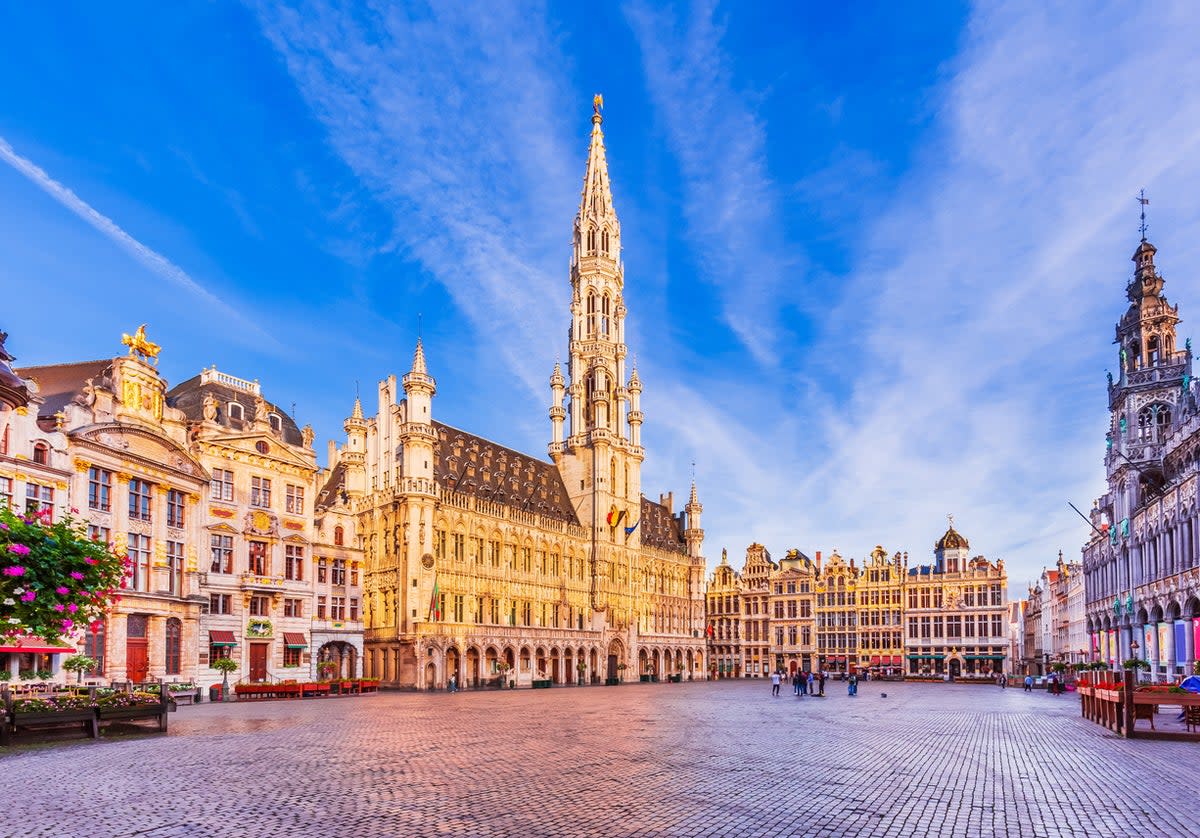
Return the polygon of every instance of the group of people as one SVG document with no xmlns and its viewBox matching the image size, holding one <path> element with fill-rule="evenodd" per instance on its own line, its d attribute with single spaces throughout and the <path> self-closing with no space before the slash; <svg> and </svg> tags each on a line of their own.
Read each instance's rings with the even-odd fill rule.
<svg viewBox="0 0 1200 838">
<path fill-rule="evenodd" d="M 1047 678 L 1046 685 L 1046 691 L 1048 695 L 1061 695 L 1065 693 L 1066 689 L 1066 683 L 1064 678 L 1057 673 L 1053 673 Z M 1033 674 L 1027 674 L 1024 678 L 1024 692 L 1032 692 L 1035 684 L 1035 680 Z"/>
<path fill-rule="evenodd" d="M 825 685 L 829 675 L 825 671 L 809 672 L 797 670 L 791 674 L 791 681 L 794 695 L 798 697 L 810 695 L 824 698 L 825 692 Z M 771 674 L 772 688 L 772 696 L 779 696 L 782 683 L 788 678 L 784 670 L 776 670 Z M 857 695 L 858 678 L 854 673 L 848 676 L 848 695 L 853 696 Z"/>
</svg>

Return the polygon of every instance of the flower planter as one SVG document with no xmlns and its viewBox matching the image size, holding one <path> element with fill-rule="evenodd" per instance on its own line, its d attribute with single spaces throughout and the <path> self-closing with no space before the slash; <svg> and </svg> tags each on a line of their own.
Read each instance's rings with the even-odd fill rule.
<svg viewBox="0 0 1200 838">
<path fill-rule="evenodd" d="M 300 689 L 300 693 L 302 697 L 308 697 L 327 696 L 330 692 L 330 684 L 312 682 L 299 685 Z"/>
<path fill-rule="evenodd" d="M 90 708 L 66 710 L 53 712 L 33 712 L 29 713 L 13 712 L 11 723 L 4 725 L 4 735 L 5 741 L 10 732 L 19 732 L 24 728 L 53 726 L 51 727 L 82 725 L 84 731 L 90 738 L 97 738 L 98 734 L 97 718 L 95 708 Z"/>
<path fill-rule="evenodd" d="M 641 683 L 650 683 L 653 676 L 649 674 L 642 674 L 639 679 Z"/>
</svg>

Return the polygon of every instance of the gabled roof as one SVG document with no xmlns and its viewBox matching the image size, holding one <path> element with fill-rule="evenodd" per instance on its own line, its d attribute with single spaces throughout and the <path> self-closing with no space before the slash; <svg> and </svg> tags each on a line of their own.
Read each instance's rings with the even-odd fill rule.
<svg viewBox="0 0 1200 838">
<path fill-rule="evenodd" d="M 25 367 L 15 371 L 23 378 L 33 379 L 38 385 L 38 397 L 43 400 L 39 410 L 39 418 L 51 418 L 81 393 L 89 379 L 93 379 L 98 386 L 100 379 L 111 376 L 112 359 L 106 359 L 71 363 Z"/>
<path fill-rule="evenodd" d="M 175 386 L 165 395 L 170 406 L 181 410 L 189 420 L 198 421 L 203 418 L 203 406 L 205 394 L 211 392 L 221 405 L 217 422 L 235 433 L 249 431 L 254 427 L 256 398 L 252 393 L 214 381 L 202 382 L 202 375 L 197 375 Z M 267 410 L 280 416 L 282 438 L 288 445 L 303 446 L 303 439 L 299 428 L 293 418 L 276 404 L 266 401 Z M 230 418 L 227 404 L 234 401 L 243 407 L 243 419 L 239 420 Z"/>
<path fill-rule="evenodd" d="M 578 525 L 579 521 L 575 509 L 568 496 L 557 467 L 553 464 L 519 452 L 440 422 L 433 421 L 438 439 L 435 449 L 435 480 L 443 487 L 526 512 L 539 514 L 555 519 Z"/>
<path fill-rule="evenodd" d="M 665 506 L 642 497 L 641 502 L 640 537 L 642 545 L 680 552 L 686 552 L 686 542 L 679 526 L 679 519 L 675 518 Z"/>
</svg>

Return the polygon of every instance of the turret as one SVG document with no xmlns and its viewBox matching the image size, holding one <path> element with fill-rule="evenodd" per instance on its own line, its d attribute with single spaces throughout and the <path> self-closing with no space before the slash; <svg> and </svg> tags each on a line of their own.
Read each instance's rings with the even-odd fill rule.
<svg viewBox="0 0 1200 838">
<path fill-rule="evenodd" d="M 565 381 L 560 364 L 556 361 L 550 381 L 552 393 L 552 405 L 549 412 L 552 428 L 552 438 L 549 450 L 552 457 L 556 460 L 562 449 L 564 422 L 566 415 L 566 411 L 564 407 Z"/>
<path fill-rule="evenodd" d="M 701 524 L 702 505 L 699 501 L 695 480 L 693 479 L 688 503 L 684 506 L 687 514 L 687 527 L 684 532 L 684 536 L 687 543 L 688 555 L 693 559 L 700 559 L 704 534 Z"/>
<path fill-rule="evenodd" d="M 630 444 L 636 448 L 641 447 L 641 426 L 644 420 L 644 416 L 640 409 L 640 397 L 642 390 L 642 386 L 635 363 L 628 385 L 630 408 L 628 415 L 629 434 Z"/>
<path fill-rule="evenodd" d="M 436 441 L 436 434 L 432 423 L 431 402 L 436 392 L 436 382 L 428 373 L 422 342 L 418 337 L 411 371 L 403 376 L 402 383 L 407 402 L 406 420 L 402 427 L 400 437 L 403 448 L 403 471 L 404 491 L 435 495 L 433 477 L 434 448 Z"/>
<path fill-rule="evenodd" d="M 343 424 L 347 439 L 338 459 L 345 467 L 344 487 L 347 493 L 353 495 L 362 495 L 366 489 L 366 473 L 365 469 L 367 426 L 364 417 L 360 398 L 356 397 L 351 416 L 346 419 Z"/>
</svg>

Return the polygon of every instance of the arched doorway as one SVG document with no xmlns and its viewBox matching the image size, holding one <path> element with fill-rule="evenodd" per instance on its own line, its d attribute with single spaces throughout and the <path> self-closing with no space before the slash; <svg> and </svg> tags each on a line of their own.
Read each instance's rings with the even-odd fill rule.
<svg viewBox="0 0 1200 838">
<path fill-rule="evenodd" d="M 484 669 L 483 678 L 488 679 L 496 677 L 497 671 L 497 666 L 500 659 L 499 654 L 496 648 L 490 646 L 485 650 Z"/>
<path fill-rule="evenodd" d="M 450 677 L 454 675 L 456 685 L 461 687 L 463 680 L 463 673 L 461 672 L 459 651 L 454 647 L 450 647 L 446 653 L 446 668 L 445 677 L 448 686 Z"/>
<path fill-rule="evenodd" d="M 615 638 L 610 644 L 607 651 L 606 672 L 606 679 L 611 682 L 619 681 L 620 676 L 620 671 L 617 667 L 624 662 L 624 651 L 623 644 Z"/>
<path fill-rule="evenodd" d="M 436 666 L 433 661 L 429 661 L 426 665 L 425 670 L 425 690 L 432 690 L 436 689 Z"/>
<path fill-rule="evenodd" d="M 640 649 L 638 656 L 638 672 L 639 676 L 644 676 L 650 674 L 648 658 L 647 653 L 645 649 Z"/>
<path fill-rule="evenodd" d="M 573 650 L 568 648 L 564 652 L 564 660 L 563 669 L 564 667 L 563 680 L 564 683 L 570 682 L 574 678 L 575 672 L 574 663 L 575 659 Z"/>
<path fill-rule="evenodd" d="M 534 677 L 540 680 L 544 680 L 547 676 L 548 664 L 546 653 L 544 648 L 538 647 L 535 652 L 535 668 Z"/>
<path fill-rule="evenodd" d="M 335 664 L 329 671 L 328 676 L 331 680 L 352 678 L 357 677 L 357 651 L 353 645 L 344 641 L 329 641 L 319 648 L 317 658 L 318 664 L 326 662 Z"/>
<path fill-rule="evenodd" d="M 590 649 L 589 669 L 589 673 L 593 683 L 597 681 L 599 677 L 599 657 L 598 650 L 594 648 Z"/>
<path fill-rule="evenodd" d="M 550 666 L 549 673 L 550 678 L 553 684 L 558 684 L 562 683 L 561 662 L 561 651 L 556 647 L 551 647 L 549 654 L 550 658 L 549 662 Z"/>
<path fill-rule="evenodd" d="M 948 662 L 948 672 L 951 679 L 956 679 L 961 676 L 961 669 L 962 665 L 960 659 L 957 657 L 953 657 Z"/>
<path fill-rule="evenodd" d="M 467 651 L 466 656 L 467 665 L 465 674 L 466 682 L 463 686 L 478 687 L 481 678 L 480 667 L 480 657 L 479 650 L 474 647 L 470 647 Z"/>
</svg>

